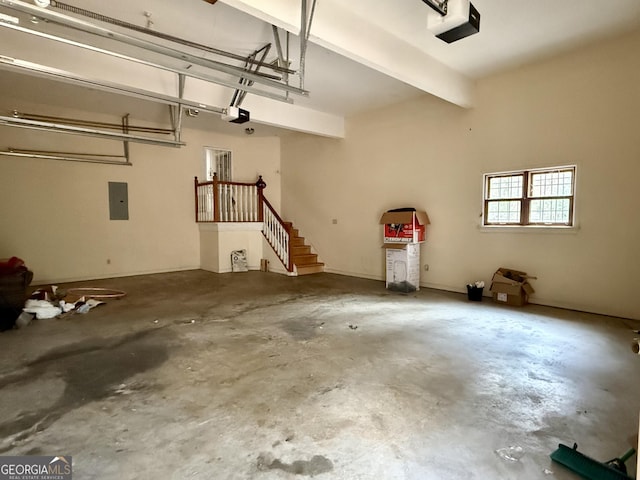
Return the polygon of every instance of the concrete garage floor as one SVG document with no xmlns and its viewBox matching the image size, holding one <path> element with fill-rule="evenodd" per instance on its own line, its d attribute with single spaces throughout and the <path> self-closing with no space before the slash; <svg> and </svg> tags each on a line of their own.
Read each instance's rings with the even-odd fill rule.
<svg viewBox="0 0 640 480">
<path fill-rule="evenodd" d="M 557 444 L 578 442 L 580 451 L 603 461 L 620 455 L 636 441 L 640 398 L 640 360 L 628 347 L 638 322 L 536 306 L 521 309 L 467 301 L 464 295 L 428 290 L 406 295 L 387 292 L 381 282 L 324 274 L 295 278 L 260 272 L 218 275 L 203 270 L 78 283 L 127 290 L 128 296 L 68 319 L 34 321 L 28 327 L 0 334 L 0 455 L 73 455 L 74 479 L 290 479 L 311 477 L 333 479 L 569 479 L 578 478 L 548 459 Z M 514 463 L 500 457 L 495 451 L 508 446 L 520 446 L 525 454 Z"/>
</svg>

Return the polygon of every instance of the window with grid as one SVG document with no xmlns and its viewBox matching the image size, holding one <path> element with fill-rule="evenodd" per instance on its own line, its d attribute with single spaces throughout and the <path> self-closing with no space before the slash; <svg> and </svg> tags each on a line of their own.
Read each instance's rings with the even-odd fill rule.
<svg viewBox="0 0 640 480">
<path fill-rule="evenodd" d="M 488 226 L 503 225 L 538 226 L 573 226 L 574 195 L 575 185 L 575 166 L 570 166 L 514 172 L 490 174 L 485 174 L 484 191 L 484 208 L 483 223 Z"/>
</svg>

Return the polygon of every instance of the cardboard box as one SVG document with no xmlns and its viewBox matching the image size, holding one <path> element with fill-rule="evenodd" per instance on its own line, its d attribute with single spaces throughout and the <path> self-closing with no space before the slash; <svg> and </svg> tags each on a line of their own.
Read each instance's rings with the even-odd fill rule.
<svg viewBox="0 0 640 480">
<path fill-rule="evenodd" d="M 386 266 L 386 288 L 393 291 L 408 293 L 418 291 L 420 287 L 420 245 L 417 243 L 409 244 L 386 244 L 382 246 L 385 248 Z"/>
<path fill-rule="evenodd" d="M 430 223 L 427 213 L 423 211 L 388 211 L 383 214 L 380 220 L 380 224 L 384 224 L 384 230 L 383 239 L 384 243 L 400 243 L 404 244 L 425 242 L 426 236 L 426 225 Z"/>
<path fill-rule="evenodd" d="M 516 306 L 522 306 L 527 304 L 529 295 L 533 294 L 534 290 L 528 282 L 529 275 L 525 272 L 500 267 L 494 274 L 490 290 L 491 290 L 495 302 Z"/>
</svg>

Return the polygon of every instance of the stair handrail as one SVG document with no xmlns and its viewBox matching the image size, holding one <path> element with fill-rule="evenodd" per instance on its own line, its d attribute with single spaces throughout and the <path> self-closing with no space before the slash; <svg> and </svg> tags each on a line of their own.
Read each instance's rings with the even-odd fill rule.
<svg viewBox="0 0 640 480">
<path fill-rule="evenodd" d="M 265 220 L 263 223 L 263 234 L 289 273 L 293 271 L 293 263 L 291 251 L 291 233 L 292 225 L 284 221 L 263 194 L 262 199 L 263 204 L 266 208 L 267 213 L 262 214 Z M 264 231 L 270 226 L 269 217 L 274 217 L 284 235 L 280 236 L 275 232 L 269 231 Z M 273 243 L 279 243 L 276 245 Z"/>
<path fill-rule="evenodd" d="M 221 208 L 221 202 L 224 203 L 220 194 L 228 186 L 248 187 L 255 190 L 256 205 L 251 205 L 251 212 L 252 222 L 263 222 L 262 233 L 288 272 L 294 272 L 292 256 L 291 233 L 292 227 L 291 223 L 285 222 L 264 195 L 266 184 L 260 175 L 256 183 L 250 183 L 226 181 L 220 181 L 215 173 L 212 180 L 199 183 L 198 176 L 194 177 L 195 197 L 195 212 L 196 222 L 209 222 L 222 223 L 232 221 L 228 219 L 229 215 L 228 208 Z M 224 219 L 220 213 L 225 210 Z"/>
<path fill-rule="evenodd" d="M 223 181 L 218 180 L 217 174 L 214 173 L 212 180 L 201 182 L 194 176 L 195 200 L 195 210 L 196 222 L 232 222 L 237 221 L 262 222 L 262 203 L 263 193 L 258 182 L 250 183 L 245 182 Z M 226 191 L 235 206 L 235 200 L 230 193 L 231 187 L 238 187 L 246 189 L 250 192 L 251 202 L 245 202 L 248 209 L 240 213 L 243 219 L 229 218 L 236 216 L 230 210 L 229 205 L 225 205 L 221 196 L 221 192 Z M 225 210 L 223 215 L 220 214 L 223 209 Z"/>
</svg>

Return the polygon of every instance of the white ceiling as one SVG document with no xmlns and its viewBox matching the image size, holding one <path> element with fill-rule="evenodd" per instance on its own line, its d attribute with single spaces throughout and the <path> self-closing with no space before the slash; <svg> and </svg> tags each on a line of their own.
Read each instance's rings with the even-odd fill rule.
<svg viewBox="0 0 640 480">
<path fill-rule="evenodd" d="M 504 68 L 525 63 L 536 58 L 552 55 L 564 50 L 587 44 L 603 37 L 615 35 L 640 25 L 640 0 L 471 0 L 481 15 L 481 28 L 478 34 L 451 44 L 444 43 L 426 31 L 425 16 L 430 10 L 421 0 L 350 0 L 343 5 L 355 13 L 433 57 L 457 71 L 472 77 L 480 77 Z"/>
<path fill-rule="evenodd" d="M 426 20 L 431 11 L 421 0 L 318 0 L 306 62 L 305 86 L 310 92 L 309 98 L 294 97 L 296 105 L 343 116 L 406 100 L 427 93 L 438 95 L 437 90 L 423 85 L 421 81 L 432 75 L 425 65 L 434 71 L 433 78 L 443 73 L 441 84 L 454 76 L 471 85 L 477 78 L 616 35 L 640 26 L 640 0 L 561 0 L 472 0 L 481 15 L 481 32 L 450 45 L 438 40 L 426 28 Z M 64 0 L 69 4 L 144 26 L 147 19 L 144 12 L 150 12 L 155 30 L 204 44 L 245 55 L 273 40 L 270 22 L 282 25 L 299 24 L 299 0 L 219 0 L 214 6 L 202 0 Z M 276 4 L 291 11 L 287 18 L 281 18 L 267 10 Z M 292 36 L 292 59 L 297 59 L 297 37 Z M 0 28 L 0 55 L 12 56 L 1 47 L 4 30 Z M 257 10 L 254 5 L 268 5 L 263 13 L 247 14 Z M 276 58 L 274 47 L 268 60 Z"/>
</svg>

